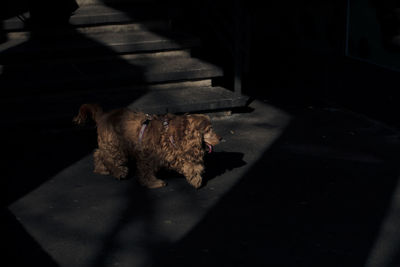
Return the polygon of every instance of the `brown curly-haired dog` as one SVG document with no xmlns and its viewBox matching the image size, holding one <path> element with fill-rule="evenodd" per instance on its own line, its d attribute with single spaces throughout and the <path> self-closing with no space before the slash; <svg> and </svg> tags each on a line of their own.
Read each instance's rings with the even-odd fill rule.
<svg viewBox="0 0 400 267">
<path fill-rule="evenodd" d="M 80 124 L 84 123 L 89 114 L 97 124 L 98 146 L 94 153 L 94 172 L 106 175 L 110 174 L 119 179 L 125 178 L 128 173 L 128 158 L 135 158 L 137 166 L 137 176 L 140 184 L 149 188 L 163 187 L 167 184 L 155 176 L 157 171 L 162 167 L 174 170 L 183 175 L 192 186 L 199 188 L 202 184 L 202 174 L 204 170 L 203 156 L 207 147 L 208 152 L 212 152 L 212 147 L 218 144 L 221 138 L 214 132 L 209 117 L 203 114 L 179 115 L 167 114 L 163 116 L 145 114 L 141 112 L 135 112 L 125 108 L 118 109 L 105 113 L 98 104 L 83 104 L 80 108 L 78 115 L 74 118 L 74 122 Z"/>
</svg>

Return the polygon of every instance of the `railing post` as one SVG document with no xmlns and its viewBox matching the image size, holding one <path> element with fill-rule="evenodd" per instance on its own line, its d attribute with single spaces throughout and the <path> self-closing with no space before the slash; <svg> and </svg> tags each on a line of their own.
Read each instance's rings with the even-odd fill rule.
<svg viewBox="0 0 400 267">
<path fill-rule="evenodd" d="M 233 16 L 234 22 L 234 74 L 234 92 L 237 96 L 241 95 L 242 91 L 242 83 L 243 65 L 242 46 L 241 48 L 243 34 L 242 27 L 242 20 L 243 18 L 241 12 L 241 8 L 239 2 L 241 0 L 234 0 L 234 12 Z"/>
</svg>

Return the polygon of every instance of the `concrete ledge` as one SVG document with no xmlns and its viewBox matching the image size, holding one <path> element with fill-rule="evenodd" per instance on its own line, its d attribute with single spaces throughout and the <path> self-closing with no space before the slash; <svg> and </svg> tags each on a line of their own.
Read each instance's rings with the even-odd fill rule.
<svg viewBox="0 0 400 267">
<path fill-rule="evenodd" d="M 33 91 L 37 89 L 42 91 L 45 90 L 78 90 L 90 87 L 96 88 L 113 87 L 127 85 L 136 85 L 148 83 L 155 83 L 188 80 L 208 79 L 214 77 L 218 77 L 223 75 L 222 69 L 212 64 L 193 58 L 150 58 L 126 60 L 116 57 L 109 59 L 96 59 L 77 61 L 45 62 L 29 65 L 25 64 L 21 65 L 8 65 L 4 66 L 3 73 L 0 79 L 0 84 L 2 88 L 7 89 L 29 90 Z M 16 92 L 8 91 L 12 94 Z"/>
<path fill-rule="evenodd" d="M 170 4 L 160 3 L 155 4 L 153 3 L 144 2 L 136 4 L 131 2 L 123 5 L 111 7 L 101 3 L 93 5 L 84 5 L 79 7 L 71 17 L 69 21 L 74 28 L 88 26 L 129 23 L 132 22 L 148 22 L 163 19 L 167 24 L 169 19 L 177 17 L 181 14 L 179 7 Z M 15 17 L 3 21 L 3 27 L 5 31 L 22 31 L 27 30 L 23 21 Z M 22 14 L 25 19 L 29 19 L 29 12 Z"/>
<path fill-rule="evenodd" d="M 91 91 L 49 95 L 50 96 L 41 96 L 21 97 L 17 99 L 4 99 L 0 102 L 3 126 L 10 128 L 20 127 L 39 128 L 51 125 L 55 128 L 68 128 L 72 126 L 71 121 L 82 103 L 98 103 L 102 105 L 105 110 L 127 106 L 132 109 L 141 111 L 152 114 L 198 112 L 222 110 L 228 110 L 239 107 L 243 107 L 247 104 L 248 98 L 244 96 L 238 97 L 231 91 L 222 87 L 196 86 L 195 85 L 205 83 L 200 81 L 192 85 L 185 83 L 181 85 L 176 84 L 175 87 L 154 90 L 142 88 L 115 88 L 112 90 L 103 90 L 95 89 Z"/>
</svg>

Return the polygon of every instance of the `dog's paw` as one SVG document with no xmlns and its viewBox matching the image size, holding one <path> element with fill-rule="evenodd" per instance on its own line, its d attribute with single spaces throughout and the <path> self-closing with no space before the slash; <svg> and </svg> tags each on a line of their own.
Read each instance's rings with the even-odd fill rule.
<svg viewBox="0 0 400 267">
<path fill-rule="evenodd" d="M 110 175 L 110 172 L 106 170 L 100 170 L 96 169 L 92 172 L 102 175 Z"/>
<path fill-rule="evenodd" d="M 187 180 L 191 185 L 197 189 L 201 187 L 202 185 L 202 177 L 200 176 L 196 176 L 194 177 L 190 178 L 192 179 L 187 179 Z"/>
<path fill-rule="evenodd" d="M 164 187 L 168 184 L 162 180 L 158 179 L 154 177 L 150 178 L 152 179 L 140 178 L 139 179 L 139 183 L 143 186 L 152 189 Z"/>
<path fill-rule="evenodd" d="M 167 183 L 161 180 L 157 179 L 157 180 L 152 181 L 146 186 L 151 189 L 152 189 L 164 187 L 168 184 Z"/>
<path fill-rule="evenodd" d="M 95 173 L 103 175 L 108 175 L 110 174 L 110 170 L 109 172 L 104 165 L 95 165 L 94 172 Z"/>
<path fill-rule="evenodd" d="M 112 175 L 116 178 L 120 180 L 126 178 L 128 174 L 129 170 L 128 167 L 122 166 L 121 165 L 118 169 L 114 170 L 113 169 Z"/>
</svg>

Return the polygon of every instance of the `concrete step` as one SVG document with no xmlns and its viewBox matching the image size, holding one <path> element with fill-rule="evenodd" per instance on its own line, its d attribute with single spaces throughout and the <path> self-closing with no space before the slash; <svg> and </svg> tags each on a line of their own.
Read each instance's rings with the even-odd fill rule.
<svg viewBox="0 0 400 267">
<path fill-rule="evenodd" d="M 174 90 L 166 90 L 150 92 L 139 98 L 127 107 L 134 110 L 141 110 L 153 114 L 161 114 L 170 112 L 173 113 L 196 112 L 200 112 L 204 111 L 230 109 L 244 106 L 248 100 L 248 97 L 236 95 L 233 92 L 222 87 L 205 87 L 203 88 L 188 88 L 184 90 L 180 89 Z"/>
<path fill-rule="evenodd" d="M 118 57 L 107 58 L 103 59 L 83 59 L 79 61 L 66 60 L 53 62 L 47 61 L 30 65 L 28 64 L 4 65 L 0 77 L 0 87 L 3 89 L 1 94 L 32 93 L 48 91 L 79 90 L 87 88 L 103 88 L 127 85 L 169 82 L 176 81 L 209 79 L 215 77 L 219 77 L 223 75 L 222 69 L 214 65 L 195 58 L 185 57 L 177 57 L 159 56 L 159 57 L 123 59 Z"/>
<path fill-rule="evenodd" d="M 124 23 L 138 21 L 146 21 L 158 19 L 163 19 L 167 21 L 171 19 L 179 17 L 182 13 L 182 9 L 178 6 L 170 3 L 164 3 L 144 2 L 142 3 L 124 3 L 120 5 L 116 5 L 108 6 L 104 4 L 90 5 L 84 5 L 79 8 L 70 19 L 71 24 L 77 27 L 81 27 L 87 25 L 99 25 L 119 23 Z"/>
<path fill-rule="evenodd" d="M 130 32 L 115 32 L 93 33 L 81 34 L 77 32 L 61 38 L 45 39 L 31 39 L 27 36 L 21 36 L 12 39 L 0 45 L 0 64 L 14 63 L 18 61 L 24 61 L 38 59 L 72 57 L 87 57 L 97 55 L 109 55 L 144 52 L 186 49 L 201 45 L 199 39 L 179 32 L 165 31 L 153 32 L 146 30 L 139 30 Z"/>
<path fill-rule="evenodd" d="M 77 4 L 80 6 L 94 5 L 104 3 L 112 5 L 119 4 L 130 4 L 134 3 L 138 4 L 145 3 L 154 3 L 158 1 L 156 0 L 76 0 Z"/>
<path fill-rule="evenodd" d="M 73 36 L 79 34 L 85 35 L 105 33 L 113 32 L 114 33 L 130 33 L 143 30 L 145 31 L 164 32 L 172 29 L 169 24 L 166 24 L 165 20 L 154 20 L 152 21 L 135 22 L 125 23 L 118 23 L 102 25 L 75 27 L 68 27 L 58 31 L 54 31 L 52 30 L 48 32 L 48 36 L 45 35 L 45 40 L 49 36 L 53 39 L 57 38 L 68 37 Z M 20 31 L 11 31 L 5 32 L 6 40 L 21 39 L 30 39 L 33 35 L 28 29 L 24 29 Z"/>
<path fill-rule="evenodd" d="M 83 90 L 65 91 L 41 91 L 40 94 L 35 92 L 31 93 L 17 95 L 17 98 L 13 95 L 0 97 L 0 107 L 15 107 L 34 106 L 38 104 L 47 106 L 51 103 L 70 103 L 80 104 L 84 102 L 91 102 L 99 103 L 106 106 L 108 108 L 114 108 L 120 106 L 125 106 L 131 103 L 142 95 L 150 92 L 166 90 L 183 90 L 189 88 L 203 88 L 212 87 L 212 82 L 210 78 L 205 80 L 186 81 L 152 84 L 127 86 L 108 88 L 87 88 Z"/>
<path fill-rule="evenodd" d="M 165 3 L 157 3 L 146 2 L 142 3 L 126 3 L 122 5 L 116 5 L 112 7 L 100 3 L 93 5 L 83 5 L 78 8 L 71 17 L 69 21 L 72 27 L 77 28 L 82 27 L 93 26 L 139 22 L 159 21 L 161 20 L 168 24 L 172 18 L 179 17 L 182 13 L 181 9 L 177 6 Z M 14 17 L 3 21 L 3 27 L 5 31 L 26 31 L 28 29 L 23 21 L 16 17 Z M 22 15 L 24 19 L 29 19 L 31 15 L 27 12 Z"/>
<path fill-rule="evenodd" d="M 34 96 L 30 98 L 16 98 L 8 101 L 2 98 L 0 107 L 1 113 L 2 125 L 12 128 L 21 127 L 39 127 L 43 125 L 58 127 L 67 127 L 71 126 L 72 117 L 75 116 L 81 104 L 86 103 L 100 103 L 106 111 L 107 110 L 126 106 L 131 109 L 153 114 L 193 112 L 201 112 L 205 111 L 231 109 L 235 107 L 243 107 L 249 99 L 243 96 L 238 96 L 229 90 L 222 87 L 209 87 L 178 87 L 161 90 L 129 90 L 129 88 L 115 88 L 115 92 L 109 91 L 105 91 L 87 92 L 78 97 L 77 95 L 55 95 L 46 97 Z"/>
<path fill-rule="evenodd" d="M 169 3 L 157 3 L 153 1 L 134 1 L 130 4 L 104 0 L 104 3 L 94 2 L 83 4 L 70 19 L 70 26 L 56 30 L 55 28 L 41 29 L 31 38 L 29 30 L 21 20 L 15 18 L 4 21 L 3 26 L 10 40 L 0 46 L 0 113 L 3 118 L 3 124 L 15 128 L 27 126 L 40 128 L 40 125 L 69 126 L 81 103 L 93 102 L 100 103 L 106 108 L 114 108 L 124 106 L 150 113 L 183 112 L 196 112 L 212 110 L 229 109 L 245 105 L 248 99 L 221 87 L 212 87 L 212 79 L 223 76 L 223 72 L 221 68 L 209 62 L 191 57 L 190 49 L 201 45 L 199 39 L 170 30 L 171 20 L 183 15 L 179 8 Z"/>
</svg>

